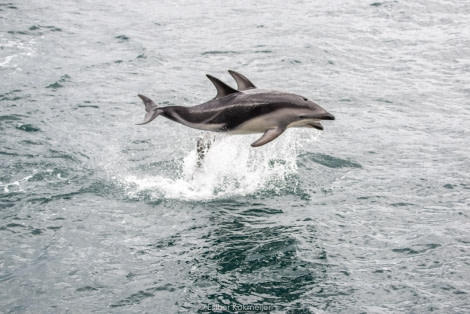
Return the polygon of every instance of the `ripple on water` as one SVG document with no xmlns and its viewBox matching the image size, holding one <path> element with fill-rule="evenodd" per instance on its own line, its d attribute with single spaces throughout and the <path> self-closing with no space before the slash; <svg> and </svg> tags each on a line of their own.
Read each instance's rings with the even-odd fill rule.
<svg viewBox="0 0 470 314">
<path fill-rule="evenodd" d="M 226 55 L 239 54 L 239 52 L 230 50 L 213 50 L 209 51 L 206 51 L 201 53 L 201 55 Z"/>
<path fill-rule="evenodd" d="M 60 79 L 55 82 L 50 84 L 46 86 L 46 88 L 54 90 L 56 90 L 63 87 L 66 82 L 70 81 L 71 77 L 67 74 L 66 74 L 62 76 L 61 75 Z"/>
<path fill-rule="evenodd" d="M 13 114 L 9 115 L 6 115 L 0 116 L 0 121 L 16 121 L 21 120 L 24 116 L 22 115 Z"/>
<path fill-rule="evenodd" d="M 38 25 L 34 25 L 29 28 L 30 31 L 34 31 L 45 30 L 53 32 L 62 32 L 62 29 L 58 27 L 54 26 L 48 26 Z"/>
<path fill-rule="evenodd" d="M 42 130 L 40 128 L 35 126 L 31 124 L 24 124 L 20 123 L 15 126 L 16 128 L 16 129 L 27 132 L 37 132 Z"/>
<path fill-rule="evenodd" d="M 331 168 L 363 168 L 360 164 L 354 161 L 344 159 L 326 154 L 316 153 L 306 153 L 299 156 L 300 164 L 304 160 L 311 161 L 324 166 Z"/>
<path fill-rule="evenodd" d="M 0 6 L 0 11 L 1 9 L 1 8 L 6 7 L 4 8 L 16 10 L 19 8 L 12 3 L 1 3 Z"/>
</svg>

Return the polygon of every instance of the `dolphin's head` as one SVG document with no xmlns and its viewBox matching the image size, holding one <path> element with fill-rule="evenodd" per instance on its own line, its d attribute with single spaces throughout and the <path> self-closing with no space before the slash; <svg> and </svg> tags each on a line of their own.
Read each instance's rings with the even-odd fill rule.
<svg viewBox="0 0 470 314">
<path fill-rule="evenodd" d="M 323 130 L 323 127 L 320 122 L 322 120 L 335 120 L 335 117 L 320 106 L 312 101 L 302 96 L 293 94 L 288 96 L 290 101 L 295 107 L 295 116 L 293 120 L 288 127 L 308 127 L 315 128 L 319 130 Z"/>
</svg>

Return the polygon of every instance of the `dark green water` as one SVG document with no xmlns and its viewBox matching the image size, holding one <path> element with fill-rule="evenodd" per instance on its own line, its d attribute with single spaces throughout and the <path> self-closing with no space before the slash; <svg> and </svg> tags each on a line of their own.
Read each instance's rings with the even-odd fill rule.
<svg viewBox="0 0 470 314">
<path fill-rule="evenodd" d="M 0 4 L 0 306 L 4 313 L 106 313 L 251 312 L 296 313 L 464 313 L 470 311 L 470 218 L 469 132 L 470 108 L 470 41 L 468 37 L 469 4 L 464 1 L 367 2 L 359 1 L 302 2 L 279 4 L 268 2 L 224 2 L 223 6 L 203 1 L 179 2 L 121 1 L 109 3 L 90 1 L 14 1 Z M 203 74 L 210 73 L 234 85 L 226 69 L 242 72 L 260 88 L 284 90 L 307 96 L 336 116 L 337 120 L 324 122 L 325 131 L 291 129 L 272 143 L 256 149 L 249 147 L 257 136 L 218 136 L 200 171 L 196 171 L 195 143 L 201 133 L 160 117 L 146 126 L 136 126 L 145 113 L 137 94 L 146 94 L 162 105 L 197 105 L 215 96 L 215 89 Z"/>
</svg>

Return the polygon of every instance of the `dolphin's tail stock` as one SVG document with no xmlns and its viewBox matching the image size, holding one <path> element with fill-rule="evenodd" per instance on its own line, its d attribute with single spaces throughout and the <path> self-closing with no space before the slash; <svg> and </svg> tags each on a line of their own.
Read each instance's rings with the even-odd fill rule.
<svg viewBox="0 0 470 314">
<path fill-rule="evenodd" d="M 143 102 L 145 106 L 145 109 L 147 113 L 145 115 L 144 120 L 142 123 L 138 123 L 138 125 L 141 125 L 146 124 L 150 122 L 156 118 L 162 111 L 151 99 L 147 97 L 140 94 L 138 96 Z"/>
</svg>

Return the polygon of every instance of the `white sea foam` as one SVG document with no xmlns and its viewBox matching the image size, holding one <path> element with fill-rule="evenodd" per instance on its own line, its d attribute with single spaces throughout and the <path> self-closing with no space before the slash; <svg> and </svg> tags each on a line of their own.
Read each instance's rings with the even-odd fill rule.
<svg viewBox="0 0 470 314">
<path fill-rule="evenodd" d="M 33 177 L 33 175 L 29 175 L 25 177 L 16 181 L 5 183 L 0 182 L 0 188 L 3 188 L 3 190 L 5 193 L 16 192 L 22 192 L 24 191 L 23 186 L 23 184 Z M 36 170 L 34 170 L 34 173 L 36 173 Z"/>
<path fill-rule="evenodd" d="M 299 133 L 305 135 L 302 130 L 288 130 L 282 136 L 271 143 L 258 148 L 253 148 L 249 145 L 261 135 L 243 136 L 218 136 L 207 153 L 201 166 L 197 167 L 197 154 L 196 149 L 189 151 L 181 162 L 181 172 L 177 177 L 161 176 L 141 176 L 134 174 L 128 174 L 120 179 L 125 186 L 129 197 L 139 197 L 143 193 L 153 198 L 196 200 L 207 200 L 252 194 L 266 189 L 273 190 L 282 189 L 287 176 L 296 173 L 297 169 L 296 156 L 302 141 L 299 138 Z M 308 131 L 312 133 L 306 138 L 310 141 L 318 136 L 318 132 Z"/>
<path fill-rule="evenodd" d="M 13 61 L 18 58 L 25 57 L 30 57 L 36 55 L 35 47 L 36 43 L 33 39 L 27 42 L 15 41 L 7 39 L 2 36 L 0 38 L 0 45 L 3 51 L 0 55 L 0 67 L 4 68 L 8 67 L 17 68 L 19 67 L 19 63 L 14 63 Z"/>
</svg>

